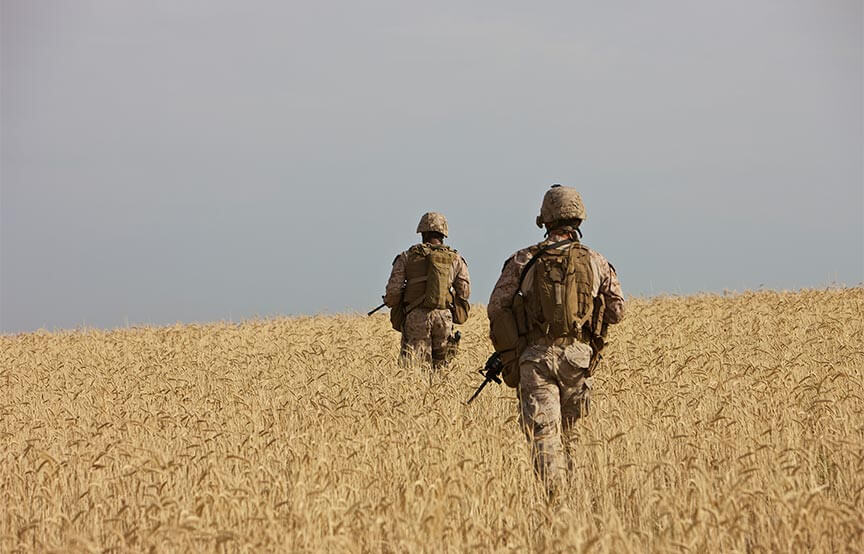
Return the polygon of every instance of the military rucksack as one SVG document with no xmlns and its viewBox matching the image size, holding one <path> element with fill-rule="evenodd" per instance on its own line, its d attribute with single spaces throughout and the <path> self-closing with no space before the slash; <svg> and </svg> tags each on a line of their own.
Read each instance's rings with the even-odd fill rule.
<svg viewBox="0 0 864 554">
<path fill-rule="evenodd" d="M 504 367 L 502 376 L 507 386 L 516 387 L 519 383 L 519 358 L 525 349 L 542 338 L 553 339 L 568 337 L 584 342 L 591 341 L 599 320 L 602 316 L 602 294 L 599 306 L 593 296 L 593 272 L 591 267 L 589 250 L 577 242 L 569 239 L 557 243 L 549 244 L 542 243 L 530 248 L 531 258 L 522 271 L 511 309 L 502 310 L 490 321 L 491 329 L 490 337 Z"/>
<path fill-rule="evenodd" d="M 391 310 L 391 325 L 396 331 L 401 331 L 408 313 L 418 307 L 433 309 L 450 309 L 456 323 L 462 323 L 467 318 L 468 310 L 467 301 L 457 305 L 451 291 L 453 264 L 457 255 L 457 251 L 444 245 L 423 244 L 413 245 L 407 252 L 405 272 L 406 281 L 401 303 Z"/>
<path fill-rule="evenodd" d="M 594 278 L 590 262 L 589 249 L 575 242 L 554 248 L 532 246 L 533 263 L 523 275 L 521 293 L 524 306 L 524 326 L 530 343 L 541 337 L 552 339 L 568 337 L 587 342 L 591 336 L 591 324 L 594 308 L 593 292 Z M 517 321 L 522 318 L 517 313 Z"/>
</svg>

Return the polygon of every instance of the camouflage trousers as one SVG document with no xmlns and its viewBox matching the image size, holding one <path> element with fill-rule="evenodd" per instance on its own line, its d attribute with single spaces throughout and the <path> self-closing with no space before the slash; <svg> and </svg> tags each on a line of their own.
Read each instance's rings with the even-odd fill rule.
<svg viewBox="0 0 864 554">
<path fill-rule="evenodd" d="M 519 385 L 520 421 L 531 447 L 535 471 L 550 492 L 554 492 L 563 482 L 577 438 L 577 421 L 588 413 L 592 380 L 587 371 L 591 354 L 591 347 L 581 342 L 566 346 L 535 345 L 526 349 L 520 358 L 520 381 Z"/>
<path fill-rule="evenodd" d="M 418 363 L 432 363 L 433 367 L 441 367 L 450 361 L 455 355 L 456 346 L 449 341 L 453 328 L 452 316 L 449 310 L 439 309 L 416 308 L 407 314 L 402 331 L 400 362 L 407 365 Z"/>
</svg>

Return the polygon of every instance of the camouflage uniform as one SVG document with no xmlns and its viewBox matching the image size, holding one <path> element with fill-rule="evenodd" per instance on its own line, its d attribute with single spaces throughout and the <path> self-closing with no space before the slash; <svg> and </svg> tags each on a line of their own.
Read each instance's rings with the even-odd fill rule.
<svg viewBox="0 0 864 554">
<path fill-rule="evenodd" d="M 530 342 L 519 358 L 519 383 L 520 419 L 523 429 L 532 445 L 532 453 L 536 471 L 550 489 L 554 489 L 563 477 L 566 469 L 567 455 L 572 454 L 576 436 L 576 421 L 588 413 L 593 378 L 587 372 L 593 348 L 588 344 L 570 339 L 548 339 L 540 337 Z M 610 324 L 618 323 L 624 316 L 624 300 L 619 280 L 613 267 L 600 253 L 590 250 L 590 266 L 594 277 L 592 295 L 605 297 L 604 321 Z M 502 311 L 511 309 L 522 271 L 533 255 L 528 248 L 518 251 L 508 259 L 491 295 L 487 309 L 490 320 L 495 320 Z M 528 272 L 522 286 L 523 293 L 530 293 L 532 285 L 531 278 L 532 272 Z M 556 242 L 564 237 L 553 233 L 541 246 Z"/>
<path fill-rule="evenodd" d="M 455 352 L 450 340 L 453 334 L 453 319 L 449 309 L 430 309 L 420 306 L 410 311 L 406 316 L 402 332 L 400 359 L 403 363 L 420 362 L 432 363 L 437 367 L 446 364 Z M 387 306 L 392 308 L 402 302 L 402 293 L 406 277 L 406 261 L 408 254 L 407 250 L 396 256 L 385 290 L 384 301 Z M 467 264 L 462 256 L 456 255 L 451 269 L 452 287 L 454 295 L 466 301 L 470 298 L 470 279 Z M 443 215 L 431 212 L 424 215 L 418 228 L 418 233 L 430 230 L 447 234 L 447 225 Z"/>
</svg>

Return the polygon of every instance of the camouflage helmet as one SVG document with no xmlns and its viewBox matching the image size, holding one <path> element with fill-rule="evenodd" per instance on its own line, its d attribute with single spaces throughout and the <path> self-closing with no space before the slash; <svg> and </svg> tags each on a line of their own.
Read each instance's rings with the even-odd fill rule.
<svg viewBox="0 0 864 554">
<path fill-rule="evenodd" d="M 448 231 L 447 220 L 443 214 L 436 212 L 428 212 L 423 214 L 417 227 L 417 233 L 432 232 L 436 232 L 440 233 L 446 237 L 448 236 Z"/>
<path fill-rule="evenodd" d="M 540 214 L 536 219 L 537 226 L 542 228 L 544 224 L 551 224 L 563 220 L 578 219 L 583 221 L 587 219 L 586 211 L 580 194 L 573 188 L 554 184 L 546 193 L 543 199 Z"/>
</svg>

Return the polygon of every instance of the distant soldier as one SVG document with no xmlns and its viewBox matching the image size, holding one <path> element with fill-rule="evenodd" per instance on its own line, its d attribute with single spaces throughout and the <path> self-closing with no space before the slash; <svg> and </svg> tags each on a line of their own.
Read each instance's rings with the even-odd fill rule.
<svg viewBox="0 0 864 554">
<path fill-rule="evenodd" d="M 580 194 L 573 188 L 554 185 L 544 197 L 537 225 L 546 228 L 546 240 L 517 252 L 507 260 L 489 300 L 490 338 L 504 365 L 503 377 L 507 384 L 518 389 L 522 426 L 531 444 L 535 469 L 550 494 L 554 494 L 563 480 L 575 444 L 577 420 L 588 414 L 593 371 L 604 343 L 606 325 L 620 322 L 624 314 L 624 300 L 619 280 L 613 267 L 603 256 L 580 243 L 580 225 L 587 217 Z"/>
<path fill-rule="evenodd" d="M 436 369 L 445 365 L 455 356 L 459 336 L 453 336 L 453 323 L 463 323 L 467 320 L 469 311 L 470 279 L 466 262 L 454 249 L 444 245 L 444 238 L 449 235 L 445 216 L 436 212 L 428 212 L 421 217 L 416 232 L 421 234 L 422 242 L 413 246 L 395 258 L 384 296 L 384 303 L 391 308 L 391 322 L 394 328 L 402 333 L 400 361 L 404 363 L 417 362 L 431 362 Z"/>
</svg>

